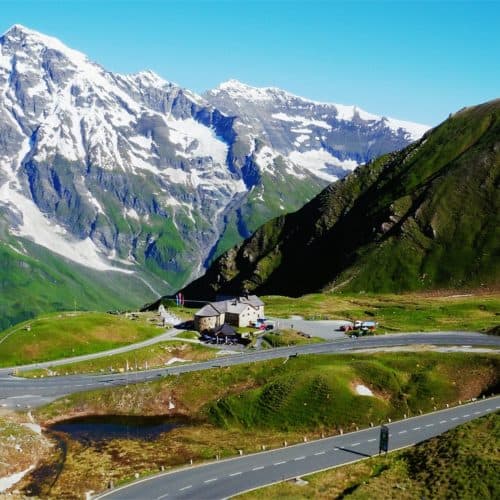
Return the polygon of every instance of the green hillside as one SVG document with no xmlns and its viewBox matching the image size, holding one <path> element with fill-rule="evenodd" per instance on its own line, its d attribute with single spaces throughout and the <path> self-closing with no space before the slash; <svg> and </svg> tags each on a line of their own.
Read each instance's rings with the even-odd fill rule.
<svg viewBox="0 0 500 500">
<path fill-rule="evenodd" d="M 136 308 L 156 295 L 136 274 L 126 274 L 118 272 L 100 272 L 70 262 L 28 241 L 23 241 L 24 246 L 29 249 L 31 256 L 21 254 L 8 244 L 0 241 L 0 331 L 21 321 L 35 317 L 40 314 L 52 311 L 72 310 L 76 307 L 80 310 L 99 310 Z M 151 276 L 147 276 L 147 280 L 160 290 L 162 282 Z"/>
<path fill-rule="evenodd" d="M 443 288 L 479 287 L 484 285 L 497 286 L 500 278 L 500 99 L 474 107 L 461 110 L 413 144 L 398 152 L 386 155 L 358 169 L 345 179 L 331 185 L 298 212 L 274 219 L 261 227 L 247 240 L 219 257 L 205 275 L 184 289 L 185 297 L 207 297 L 218 292 L 239 293 L 243 288 L 260 293 L 298 296 L 309 292 L 336 290 L 386 292 Z"/>
<path fill-rule="evenodd" d="M 134 321 L 124 316 L 93 312 L 84 313 L 80 312 L 67 312 L 47 315 L 17 325 L 0 333 L 0 366 L 12 366 L 58 359 L 102 351 L 141 341 L 158 335 L 165 330 L 153 325 L 144 317 Z"/>
</svg>

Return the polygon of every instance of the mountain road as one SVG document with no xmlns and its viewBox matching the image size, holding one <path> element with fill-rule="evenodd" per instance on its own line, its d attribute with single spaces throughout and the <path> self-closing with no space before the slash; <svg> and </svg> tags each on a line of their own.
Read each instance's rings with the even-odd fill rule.
<svg viewBox="0 0 500 500">
<path fill-rule="evenodd" d="M 383 335 L 351 339 L 347 337 L 329 342 L 271 349 L 252 352 L 239 352 L 214 360 L 135 372 L 101 374 L 97 375 L 71 375 L 29 379 L 13 376 L 13 368 L 0 370 L 0 406 L 14 408 L 27 408 L 40 406 L 61 397 L 72 393 L 149 381 L 155 378 L 208 369 L 288 357 L 292 355 L 347 353 L 357 350 L 403 346 L 426 345 L 453 346 L 489 346 L 500 350 L 500 338 L 477 333 L 465 332 L 434 332 L 432 333 L 416 333 Z"/>
</svg>

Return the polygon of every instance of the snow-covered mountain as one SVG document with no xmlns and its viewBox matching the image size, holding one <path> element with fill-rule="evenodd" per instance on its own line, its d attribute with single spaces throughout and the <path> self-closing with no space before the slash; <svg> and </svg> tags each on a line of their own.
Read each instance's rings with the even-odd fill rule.
<svg viewBox="0 0 500 500">
<path fill-rule="evenodd" d="M 274 88 L 257 89 L 232 80 L 201 96 L 166 81 L 149 71 L 127 76 L 110 72 L 53 38 L 16 24 L 0 38 L 0 240 L 19 254 L 30 256 L 36 246 L 51 255 L 93 270 L 126 273 L 159 286 L 176 287 L 199 274 L 208 260 L 254 230 L 258 225 L 281 212 L 295 210 L 332 181 L 344 176 L 359 164 L 408 144 L 426 131 L 425 126 L 373 116 L 355 107 L 313 102 Z"/>
<path fill-rule="evenodd" d="M 331 182 L 345 175 L 358 165 L 391 150 L 397 149 L 419 138 L 428 130 L 427 126 L 375 115 L 354 106 L 317 102 L 294 95 L 278 88 L 256 88 L 231 79 L 205 94 L 206 100 L 225 113 L 237 117 L 235 126 L 240 136 L 246 136 L 249 144 L 253 145 L 257 139 L 268 144 L 256 150 L 257 162 L 261 168 L 266 169 L 271 165 L 274 158 L 281 156 L 290 164 L 290 173 L 301 176 L 305 171 Z"/>
</svg>

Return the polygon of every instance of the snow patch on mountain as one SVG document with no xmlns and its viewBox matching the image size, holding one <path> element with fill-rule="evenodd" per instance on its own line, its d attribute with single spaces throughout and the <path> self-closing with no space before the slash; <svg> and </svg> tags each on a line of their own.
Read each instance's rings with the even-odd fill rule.
<svg viewBox="0 0 500 500">
<path fill-rule="evenodd" d="M 211 157 L 214 162 L 222 165 L 226 162 L 228 150 L 228 146 L 224 141 L 217 137 L 214 130 L 203 125 L 192 118 L 181 120 L 170 118 L 166 121 L 169 127 L 169 137 L 171 141 L 181 146 L 184 152 L 189 154 L 190 157 L 200 156 L 203 157 Z"/>
<path fill-rule="evenodd" d="M 414 141 L 421 137 L 429 130 L 429 126 L 413 123 L 408 121 L 400 120 L 392 118 L 383 118 L 382 120 L 393 130 L 397 132 L 401 131 L 404 133 L 408 133 L 411 140 Z"/>
<path fill-rule="evenodd" d="M 132 271 L 120 269 L 107 264 L 104 257 L 97 247 L 90 238 L 78 240 L 68 234 L 67 230 L 45 217 L 33 201 L 27 198 L 11 186 L 11 182 L 6 182 L 0 188 L 0 205 L 4 205 L 13 211 L 22 221 L 16 228 L 11 228 L 11 233 L 29 239 L 55 253 L 84 266 L 101 271 L 115 271 L 127 273 L 132 273 Z"/>
<path fill-rule="evenodd" d="M 284 113 L 280 112 L 281 113 L 276 113 L 272 114 L 272 117 L 278 120 L 290 122 L 298 122 L 304 126 L 312 125 L 317 127 L 321 127 L 327 129 L 333 128 L 327 122 L 320 120 L 312 119 L 301 116 L 288 115 Z"/>
<path fill-rule="evenodd" d="M 342 161 L 337 158 L 324 149 L 316 149 L 303 152 L 295 151 L 291 152 L 288 156 L 291 162 L 304 169 L 306 169 L 315 175 L 330 182 L 333 182 L 339 179 L 338 173 L 331 173 L 331 170 L 338 172 L 338 169 L 333 169 L 330 167 L 337 167 L 349 171 L 355 169 L 358 165 L 354 160 L 346 160 Z"/>
</svg>

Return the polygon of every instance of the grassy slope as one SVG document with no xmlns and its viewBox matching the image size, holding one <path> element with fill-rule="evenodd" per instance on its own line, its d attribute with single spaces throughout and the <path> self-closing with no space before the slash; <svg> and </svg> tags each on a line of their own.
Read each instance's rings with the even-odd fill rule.
<svg viewBox="0 0 500 500">
<path fill-rule="evenodd" d="M 0 331 L 16 323 L 47 312 L 73 309 L 75 302 L 79 310 L 90 310 L 125 309 L 139 306 L 154 296 L 149 288 L 133 276 L 115 272 L 99 272 L 68 262 L 35 245 L 26 242 L 25 245 L 36 258 L 21 255 L 4 244 L 0 243 L 0 324 Z M 149 279 L 156 286 L 161 287 L 154 279 Z"/>
<path fill-rule="evenodd" d="M 286 346 L 306 344 L 322 342 L 323 339 L 316 337 L 307 338 L 307 337 L 299 335 L 298 331 L 292 330 L 286 330 L 280 329 L 279 332 L 275 332 L 265 333 L 263 336 L 264 340 L 272 347 L 281 347 Z"/>
<path fill-rule="evenodd" d="M 163 435 L 155 441 L 113 440 L 93 444 L 70 441 L 64 468 L 52 487 L 44 490 L 44 496 L 80 498 L 87 489 L 104 489 L 108 480 L 120 481 L 126 478 L 132 479 L 135 473 L 146 474 L 160 470 L 160 466 L 182 465 L 194 460 L 213 459 L 216 454 L 226 457 L 236 457 L 240 448 L 245 454 L 259 451 L 264 444 L 269 448 L 282 446 L 285 439 L 289 444 L 301 442 L 305 434 L 311 439 L 320 437 L 322 431 L 328 434 L 337 433 L 339 426 L 345 430 L 353 429 L 353 421 L 362 427 L 379 418 L 393 417 L 438 405 L 476 396 L 498 385 L 499 357 L 456 354 L 442 356 L 431 354 L 378 354 L 371 356 L 305 356 L 287 361 L 277 360 L 164 378 L 148 383 L 71 395 L 36 411 L 37 417 L 45 422 L 71 415 L 94 413 L 152 415 L 165 414 L 183 421 L 185 425 Z M 375 398 L 356 395 L 351 388 L 353 383 L 364 383 L 379 395 Z M 175 403 L 175 409 L 169 409 L 169 400 Z"/>
<path fill-rule="evenodd" d="M 422 139 L 399 152 L 386 155 L 358 169 L 345 179 L 331 185 L 298 212 L 272 220 L 258 229 L 253 236 L 217 259 L 205 275 L 184 289 L 185 295 L 199 298 L 219 291 L 237 293 L 244 287 L 257 293 L 299 295 L 321 290 L 340 289 L 355 291 L 394 292 L 435 288 L 477 287 L 483 284 L 498 285 L 500 278 L 500 262 L 498 258 L 500 235 L 500 198 L 498 194 L 500 159 L 498 140 L 500 129 L 500 99 L 457 113 Z"/>
<path fill-rule="evenodd" d="M 411 499 L 432 498 L 495 499 L 500 497 L 500 462 L 498 452 L 500 445 L 500 415 L 497 413 L 468 423 L 406 451 L 391 454 L 386 457 L 376 458 L 305 477 L 309 484 L 305 486 L 299 486 L 292 483 L 285 483 L 257 490 L 237 497 L 242 500 L 287 498 L 292 499 L 330 499 L 339 498 L 384 500 L 388 498 Z"/>
<path fill-rule="evenodd" d="M 132 321 L 122 316 L 118 316 L 102 313 L 68 313 L 52 314 L 22 323 L 0 333 L 0 341 L 5 338 L 0 345 L 0 366 L 11 366 L 44 361 L 85 354 L 113 348 L 147 339 L 165 331 L 142 320 Z M 25 329 L 29 324 L 30 330 Z"/>
<path fill-rule="evenodd" d="M 495 386 L 498 382 L 500 360 L 497 356 L 458 354 L 441 355 L 433 353 L 420 354 L 398 353 L 397 354 L 301 356 L 288 361 L 278 360 L 191 373 L 127 387 L 71 395 L 38 411 L 42 418 L 51 418 L 74 408 L 87 412 L 155 414 L 164 412 L 162 402 L 171 395 L 177 402 L 176 414 L 227 428 L 281 430 L 349 428 L 353 423 L 366 424 L 390 417 L 394 418 L 403 414 L 432 409 L 434 404 L 440 405 L 473 397 Z M 351 386 L 356 383 L 362 383 L 372 389 L 377 397 L 357 396 Z"/>
<path fill-rule="evenodd" d="M 463 296 L 450 293 L 437 294 L 403 294 L 397 295 L 383 294 L 379 295 L 367 294 L 310 294 L 297 299 L 280 296 L 268 296 L 263 298 L 266 305 L 266 314 L 271 316 L 286 317 L 292 314 L 302 315 L 307 319 L 373 319 L 379 322 L 379 330 L 392 332 L 405 331 L 473 330 L 478 331 L 485 331 L 498 324 L 500 309 L 500 293 L 482 293 L 477 295 Z"/>
<path fill-rule="evenodd" d="M 32 370 L 25 372 L 23 371 L 20 375 L 24 377 L 36 377 L 50 373 L 52 375 L 58 375 L 88 373 L 93 373 L 101 371 L 125 371 L 128 364 L 129 370 L 134 370 L 149 369 L 164 366 L 167 362 L 173 358 L 178 358 L 186 361 L 200 361 L 214 358 L 216 355 L 216 351 L 200 344 L 186 343 L 179 339 L 175 341 L 163 342 L 139 349 L 134 350 L 127 353 L 111 355 L 106 357 L 43 369 Z"/>
</svg>

